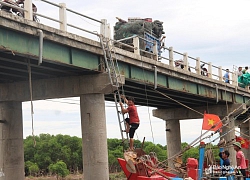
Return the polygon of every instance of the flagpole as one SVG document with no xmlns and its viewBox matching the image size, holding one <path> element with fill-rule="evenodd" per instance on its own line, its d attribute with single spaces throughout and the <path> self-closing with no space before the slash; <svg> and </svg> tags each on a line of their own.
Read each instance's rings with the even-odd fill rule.
<svg viewBox="0 0 250 180">
<path fill-rule="evenodd" d="M 202 127 L 201 127 L 200 140 L 199 142 L 201 143 L 202 131 L 203 126 L 204 122 L 204 116 L 206 113 L 206 111 L 204 111 L 203 118 Z"/>
<path fill-rule="evenodd" d="M 200 141 L 201 143 L 202 132 L 202 128 L 201 128 Z"/>
</svg>

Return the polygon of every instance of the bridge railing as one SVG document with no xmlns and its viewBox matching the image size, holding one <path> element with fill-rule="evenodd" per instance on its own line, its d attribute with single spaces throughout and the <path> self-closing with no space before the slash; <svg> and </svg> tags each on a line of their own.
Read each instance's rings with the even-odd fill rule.
<svg viewBox="0 0 250 180">
<path fill-rule="evenodd" d="M 65 3 L 61 3 L 57 4 L 53 2 L 51 2 L 47 0 L 40 0 L 39 3 L 45 3 L 44 6 L 50 5 L 49 6 L 48 10 L 49 9 L 57 8 L 57 11 L 53 11 L 53 17 L 51 14 L 47 15 L 41 13 L 35 12 L 32 11 L 32 0 L 25 0 L 24 3 L 24 7 L 17 7 L 17 4 L 12 4 L 4 2 L 0 0 L 0 4 L 6 6 L 17 9 L 22 12 L 24 12 L 24 18 L 29 20 L 33 20 L 33 16 L 35 15 L 39 17 L 39 18 L 43 18 L 43 22 L 47 22 L 50 26 L 54 24 L 52 23 L 57 23 L 57 28 L 58 26 L 60 30 L 67 32 L 69 28 L 73 28 L 75 30 L 80 30 L 81 32 L 85 32 L 89 34 L 94 35 L 95 39 L 99 34 L 105 35 L 103 36 L 108 37 L 110 36 L 110 28 L 108 23 L 107 25 L 107 21 L 103 19 L 101 20 L 96 19 L 80 13 L 68 8 L 67 8 Z M 72 23 L 76 18 L 74 17 L 81 18 L 84 20 L 90 20 L 89 25 L 92 22 L 98 23 L 92 25 L 96 27 L 99 27 L 92 30 L 92 31 L 88 29 L 82 28 L 84 25 L 81 27 L 82 22 L 81 20 L 81 23 L 77 22 L 77 25 L 68 22 L 68 18 L 69 16 Z M 59 13 L 54 13 L 54 12 L 58 12 Z"/>
<path fill-rule="evenodd" d="M 59 20 L 51 18 L 48 16 L 37 13 L 33 13 L 36 14 L 38 16 L 54 21 L 59 23 L 59 29 L 63 31 L 68 31 L 68 27 L 89 33 L 89 34 L 96 35 L 102 34 L 106 36 L 110 36 L 110 28 L 106 20 L 103 19 L 101 20 L 96 19 L 86 15 L 82 14 L 71 9 L 67 8 L 65 3 L 61 3 L 57 4 L 46 0 L 39 0 L 41 1 L 48 4 L 56 7 L 59 8 Z M 70 13 L 84 19 L 91 20 L 92 22 L 96 22 L 99 23 L 99 29 L 94 29 L 96 30 L 91 31 L 88 29 L 81 28 L 79 24 L 82 24 L 80 23 L 79 23 L 76 25 L 69 23 L 67 18 L 70 14 Z"/>
<path fill-rule="evenodd" d="M 188 73 L 195 73 L 202 76 L 220 81 L 225 81 L 224 75 L 228 72 L 229 74 L 229 83 L 235 86 L 238 86 L 238 78 L 237 71 L 230 71 L 219 66 L 212 65 L 212 63 L 210 62 L 201 61 L 199 57 L 194 58 L 194 57 L 188 55 L 188 53 L 182 53 L 174 50 L 173 47 L 162 47 L 163 50 L 168 51 L 165 53 L 161 53 L 165 55 L 161 56 L 158 56 L 157 47 L 157 43 L 145 39 L 137 36 L 132 36 L 134 37 L 127 38 L 124 40 L 133 39 L 133 45 L 130 47 L 134 49 L 134 53 L 141 55 L 142 52 L 147 54 L 151 56 L 152 59 L 158 60 L 176 69 L 180 69 Z M 152 52 L 148 52 L 144 50 L 140 49 L 140 40 L 149 42 L 154 43 L 153 51 Z M 246 87 L 247 90 L 250 87 Z"/>
</svg>

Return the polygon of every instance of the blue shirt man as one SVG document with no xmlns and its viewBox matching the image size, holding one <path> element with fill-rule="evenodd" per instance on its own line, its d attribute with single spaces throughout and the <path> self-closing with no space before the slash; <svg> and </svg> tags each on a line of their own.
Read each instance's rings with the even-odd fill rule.
<svg viewBox="0 0 250 180">
<path fill-rule="evenodd" d="M 222 169 L 222 176 L 225 176 L 228 172 L 230 169 L 230 162 L 228 158 L 230 154 L 226 149 L 224 152 L 220 152 L 219 155 L 219 157 L 223 160 Z"/>
<path fill-rule="evenodd" d="M 225 83 L 230 83 L 229 78 L 229 69 L 226 69 L 226 73 L 224 74 L 223 79 L 224 79 Z"/>
</svg>

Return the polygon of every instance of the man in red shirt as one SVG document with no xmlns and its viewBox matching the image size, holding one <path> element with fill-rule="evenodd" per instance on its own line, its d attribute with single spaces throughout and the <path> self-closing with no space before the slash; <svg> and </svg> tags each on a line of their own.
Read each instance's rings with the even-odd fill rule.
<svg viewBox="0 0 250 180">
<path fill-rule="evenodd" d="M 137 109 L 134 103 L 135 102 L 133 97 L 128 97 L 128 100 L 123 94 L 121 97 L 128 106 L 128 108 L 124 108 L 122 102 L 120 102 L 121 110 L 123 114 L 128 113 L 130 117 L 125 119 L 126 123 L 126 132 L 129 133 L 130 141 L 130 150 L 132 150 L 134 149 L 133 145 L 134 143 L 134 139 L 133 139 L 135 131 L 139 126 L 140 121 L 138 116 Z"/>
<path fill-rule="evenodd" d="M 233 145 L 235 152 L 236 150 L 236 154 L 237 168 L 238 168 L 240 172 L 237 173 L 238 176 L 241 173 L 244 177 L 245 179 L 246 175 L 246 170 L 247 166 L 246 165 L 244 153 L 241 150 L 241 146 L 240 142 L 234 142 Z"/>
</svg>

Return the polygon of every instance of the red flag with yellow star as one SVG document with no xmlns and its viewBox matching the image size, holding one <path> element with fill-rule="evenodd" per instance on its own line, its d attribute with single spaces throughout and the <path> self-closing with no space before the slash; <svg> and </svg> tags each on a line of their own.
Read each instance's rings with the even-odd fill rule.
<svg viewBox="0 0 250 180">
<path fill-rule="evenodd" d="M 219 117 L 219 116 L 212 114 L 204 114 L 202 128 L 202 130 L 208 130 L 215 131 L 222 127 L 222 123 Z"/>
<path fill-rule="evenodd" d="M 248 149 L 249 147 L 249 141 L 246 139 L 242 137 L 238 136 L 236 136 L 236 142 L 240 142 L 242 148 Z"/>
</svg>

